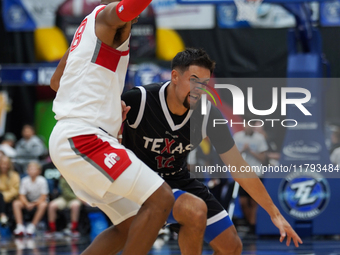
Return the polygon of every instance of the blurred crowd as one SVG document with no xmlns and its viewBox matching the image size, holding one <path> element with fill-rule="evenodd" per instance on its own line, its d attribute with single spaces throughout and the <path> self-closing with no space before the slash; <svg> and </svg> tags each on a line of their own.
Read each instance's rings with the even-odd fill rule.
<svg viewBox="0 0 340 255">
<path fill-rule="evenodd" d="M 48 238 L 67 235 L 73 237 L 78 237 L 82 234 L 88 234 L 90 224 L 87 214 L 89 206 L 87 206 L 77 198 L 68 184 L 55 167 L 49 158 L 48 151 L 43 139 L 36 135 L 34 127 L 28 124 L 23 126 L 22 131 L 22 138 L 18 140 L 13 133 L 4 133 L 0 146 L 0 228 L 9 229 L 12 234 L 17 237 L 36 235 L 38 229 L 43 232 L 44 236 Z"/>
</svg>

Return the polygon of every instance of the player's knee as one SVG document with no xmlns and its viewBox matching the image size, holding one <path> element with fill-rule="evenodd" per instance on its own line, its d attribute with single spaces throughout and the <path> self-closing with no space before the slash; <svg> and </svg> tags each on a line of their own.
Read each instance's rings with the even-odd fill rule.
<svg viewBox="0 0 340 255">
<path fill-rule="evenodd" d="M 238 235 L 236 236 L 235 236 L 232 248 L 233 248 L 233 254 L 238 255 L 240 255 L 242 253 L 243 245 L 241 240 Z"/>
<path fill-rule="evenodd" d="M 207 221 L 207 207 L 205 203 L 202 199 L 198 198 L 193 201 L 192 202 L 192 206 L 188 207 L 185 213 L 186 217 L 190 222 L 190 224 L 198 226 L 202 225 L 205 229 Z"/>
<path fill-rule="evenodd" d="M 232 226 L 220 234 L 219 236 L 215 237 L 210 244 L 214 251 L 214 254 L 219 255 L 228 254 L 239 255 L 242 253 L 242 249 L 243 249 L 241 240 L 238 235 L 235 228 Z"/>
<path fill-rule="evenodd" d="M 155 201 L 159 208 L 165 209 L 170 212 L 173 206 L 175 201 L 174 196 L 171 189 L 168 184 L 164 183 L 163 183 L 155 193 L 153 194 L 151 199 L 154 201 Z"/>
<path fill-rule="evenodd" d="M 220 247 L 218 247 L 219 250 L 218 254 L 226 254 L 241 255 L 243 247 L 242 242 L 238 235 L 234 235 L 233 241 L 231 242 L 226 243 Z"/>
<path fill-rule="evenodd" d="M 112 233 L 110 235 L 114 236 L 114 235 L 124 238 L 122 239 L 126 239 L 127 238 L 130 227 L 134 219 L 134 217 L 130 217 L 124 221 L 114 226 L 112 226 L 107 230 Z"/>
<path fill-rule="evenodd" d="M 167 209 L 168 207 L 169 211 L 172 209 L 172 208 L 175 202 L 175 199 L 173 193 L 171 189 L 167 184 L 165 188 L 164 186 L 164 202 Z"/>
</svg>

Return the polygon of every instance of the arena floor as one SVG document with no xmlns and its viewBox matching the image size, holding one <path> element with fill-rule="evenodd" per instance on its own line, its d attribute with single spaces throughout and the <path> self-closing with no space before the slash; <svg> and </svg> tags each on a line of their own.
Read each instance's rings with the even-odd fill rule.
<svg viewBox="0 0 340 255">
<path fill-rule="evenodd" d="M 90 242 L 90 238 L 85 238 L 73 239 L 65 237 L 52 239 L 48 239 L 41 237 L 27 238 L 20 238 L 0 239 L 0 255 L 75 255 L 79 254 L 87 247 Z M 269 239 L 259 238 L 250 240 L 246 238 L 242 240 L 244 245 L 243 255 L 340 255 L 340 241 L 333 238 L 328 238 L 329 240 L 324 238 L 317 240 L 319 238 L 304 238 L 304 244 L 298 248 L 292 247 L 287 247 L 283 244 L 279 243 L 278 239 L 271 238 Z M 167 242 L 160 248 L 153 248 L 149 254 L 156 255 L 181 255 L 176 241 L 171 240 Z M 204 250 L 202 254 L 212 254 L 212 251 L 208 245 L 204 245 Z"/>
</svg>

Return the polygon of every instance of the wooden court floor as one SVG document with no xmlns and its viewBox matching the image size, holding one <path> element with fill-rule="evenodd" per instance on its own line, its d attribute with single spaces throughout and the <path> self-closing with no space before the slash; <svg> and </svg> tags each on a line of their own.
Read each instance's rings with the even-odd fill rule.
<svg viewBox="0 0 340 255">
<path fill-rule="evenodd" d="M 75 255 L 79 254 L 87 247 L 90 242 L 90 238 L 86 237 L 75 239 L 68 237 L 62 237 L 50 239 L 47 239 L 43 237 L 27 237 L 23 238 L 0 238 L 0 255 Z M 250 239 L 245 236 L 242 241 L 244 246 L 243 255 L 340 255 L 340 241 L 333 237 L 326 238 L 322 237 L 304 238 L 304 244 L 297 248 L 292 246 L 286 247 L 283 243 L 279 243 L 278 238 L 254 238 Z M 149 254 L 156 255 L 181 255 L 176 241 L 170 240 L 160 247 L 152 249 Z M 212 251 L 208 245 L 204 245 L 204 249 L 202 254 L 212 254 Z"/>
</svg>

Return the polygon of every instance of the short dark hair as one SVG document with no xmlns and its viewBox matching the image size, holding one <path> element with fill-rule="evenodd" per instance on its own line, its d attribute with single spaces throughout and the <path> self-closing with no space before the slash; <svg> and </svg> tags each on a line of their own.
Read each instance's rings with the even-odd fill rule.
<svg viewBox="0 0 340 255">
<path fill-rule="evenodd" d="M 171 63 L 171 69 L 173 70 L 177 68 L 181 71 L 184 72 L 190 67 L 188 66 L 194 65 L 209 69 L 211 74 L 212 73 L 213 73 L 215 66 L 215 61 L 211 60 L 207 53 L 202 49 L 191 48 L 187 48 L 187 49 L 183 51 L 176 54 Z"/>
</svg>

